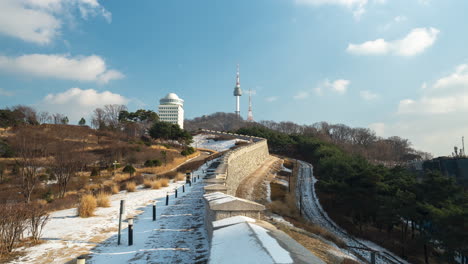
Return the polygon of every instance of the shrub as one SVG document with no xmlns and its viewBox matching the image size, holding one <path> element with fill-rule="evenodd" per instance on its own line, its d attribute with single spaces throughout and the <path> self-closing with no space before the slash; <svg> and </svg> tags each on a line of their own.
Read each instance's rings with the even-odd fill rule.
<svg viewBox="0 0 468 264">
<path fill-rule="evenodd" d="M 27 227 L 28 212 L 25 204 L 2 204 L 0 207 L 0 212 L 2 212 L 2 217 L 0 217 L 0 255 L 10 253 L 18 242 L 23 233 Z"/>
<path fill-rule="evenodd" d="M 153 181 L 149 179 L 144 179 L 143 184 L 145 188 L 152 188 Z"/>
<path fill-rule="evenodd" d="M 154 165 L 153 160 L 146 160 L 144 164 L 145 167 L 153 167 Z"/>
<path fill-rule="evenodd" d="M 126 188 L 127 192 L 135 192 L 136 188 L 136 183 L 134 182 L 127 182 L 126 184 Z"/>
<path fill-rule="evenodd" d="M 160 189 L 162 186 L 161 182 L 159 180 L 157 181 L 153 181 L 152 184 L 152 189 Z"/>
<path fill-rule="evenodd" d="M 100 176 L 100 170 L 98 168 L 94 167 L 95 168 L 92 168 L 90 176 L 93 177 L 94 177 Z"/>
<path fill-rule="evenodd" d="M 165 178 L 163 178 L 158 181 L 160 182 L 162 187 L 168 187 L 169 185 L 169 179 Z"/>
<path fill-rule="evenodd" d="M 97 202 L 95 197 L 94 196 L 90 194 L 87 194 L 81 197 L 78 209 L 78 215 L 81 217 L 89 217 L 94 215 L 94 212 L 97 206 Z"/>
<path fill-rule="evenodd" d="M 162 164 L 162 162 L 160 160 L 156 159 L 152 160 L 149 160 L 145 161 L 144 166 L 147 167 L 154 167 L 161 166 Z"/>
<path fill-rule="evenodd" d="M 110 201 L 109 194 L 101 191 L 96 196 L 97 202 L 97 206 L 100 207 L 110 207 Z"/>
<path fill-rule="evenodd" d="M 186 156 L 193 154 L 195 151 L 196 150 L 192 147 L 188 147 L 182 151 L 181 154 L 181 155 Z"/>
<path fill-rule="evenodd" d="M 130 176 L 134 174 L 132 173 L 135 173 L 136 169 L 132 166 L 131 165 L 127 165 L 123 168 L 122 172 L 127 173 L 131 174 L 130 175 Z"/>
<path fill-rule="evenodd" d="M 49 219 L 48 209 L 46 205 L 38 203 L 33 203 L 35 204 L 31 204 L 28 208 L 28 218 L 27 223 L 29 226 L 29 234 L 30 232 L 32 238 L 35 242 L 39 241 L 42 234 L 43 229 L 47 223 Z"/>
<path fill-rule="evenodd" d="M 42 199 L 46 200 L 49 203 L 53 201 L 55 197 L 51 190 L 50 189 L 45 193 L 43 194 Z"/>
</svg>

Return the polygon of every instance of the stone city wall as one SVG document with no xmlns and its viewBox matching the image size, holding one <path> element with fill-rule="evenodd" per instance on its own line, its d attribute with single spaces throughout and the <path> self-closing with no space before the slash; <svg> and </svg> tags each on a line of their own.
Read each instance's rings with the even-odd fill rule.
<svg viewBox="0 0 468 264">
<path fill-rule="evenodd" d="M 237 188 L 244 178 L 248 176 L 258 168 L 268 158 L 269 154 L 267 140 L 262 138 L 215 131 L 207 130 L 202 130 L 203 132 L 218 135 L 222 135 L 231 136 L 240 139 L 250 141 L 251 143 L 228 152 L 220 159 L 221 163 L 215 173 L 217 179 L 224 179 L 224 183 L 227 188 L 227 194 L 235 196 Z"/>
</svg>

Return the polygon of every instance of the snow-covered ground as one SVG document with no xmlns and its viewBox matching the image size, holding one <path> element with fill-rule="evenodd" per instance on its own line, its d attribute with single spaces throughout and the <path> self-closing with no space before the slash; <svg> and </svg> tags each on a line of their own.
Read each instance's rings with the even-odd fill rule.
<svg viewBox="0 0 468 264">
<path fill-rule="evenodd" d="M 317 181 L 313 174 L 313 168 L 311 164 L 301 161 L 299 161 L 300 166 L 298 174 L 298 182 L 296 192 L 296 198 L 299 208 L 299 202 L 302 200 L 303 211 L 304 215 L 308 220 L 317 224 L 325 228 L 346 243 L 349 247 L 368 248 L 384 253 L 383 254 L 377 254 L 376 263 L 380 264 L 397 263 L 408 263 L 394 254 L 368 241 L 359 240 L 348 234 L 335 223 L 331 220 L 323 209 L 315 192 L 315 184 Z M 348 252 L 350 256 L 361 256 L 370 262 L 370 251 L 350 248 Z"/>
<path fill-rule="evenodd" d="M 222 140 L 216 141 L 212 139 L 207 139 L 210 138 L 216 137 L 214 135 L 204 134 L 199 134 L 193 137 L 193 142 L 190 146 L 197 148 L 201 148 L 214 150 L 220 152 L 228 150 L 233 147 L 234 147 L 236 142 L 241 140 L 237 139 L 227 140 Z"/>
<path fill-rule="evenodd" d="M 92 254 L 91 263 L 147 263 L 147 258 L 151 257 L 151 262 L 166 263 L 175 260 L 185 263 L 193 263 L 206 261 L 209 249 L 206 237 L 206 231 L 203 224 L 204 206 L 202 199 L 203 184 L 201 178 L 192 187 L 186 186 L 186 193 L 181 192 L 184 182 L 171 183 L 168 187 L 157 190 L 143 189 L 129 193 L 123 191 L 118 194 L 111 196 L 111 208 L 98 208 L 94 216 L 89 218 L 81 218 L 76 216 L 76 209 L 70 209 L 53 212 L 50 221 L 46 226 L 43 233 L 44 243 L 30 248 L 19 248 L 25 251 L 25 255 L 13 261 L 12 263 L 64 263 L 84 254 Z M 134 233 L 134 245 L 129 248 L 127 239 L 128 235 L 126 222 L 123 223 L 122 244 L 117 247 L 118 213 L 121 200 L 125 200 L 125 216 L 135 216 Z M 152 202 L 157 200 L 157 222 L 152 222 Z M 207 168 L 206 164 L 195 171 L 194 175 L 201 174 L 203 169 Z M 170 194 L 170 206 L 165 206 L 166 193 Z M 178 199 L 174 198 L 174 188 L 178 188 Z"/>
</svg>

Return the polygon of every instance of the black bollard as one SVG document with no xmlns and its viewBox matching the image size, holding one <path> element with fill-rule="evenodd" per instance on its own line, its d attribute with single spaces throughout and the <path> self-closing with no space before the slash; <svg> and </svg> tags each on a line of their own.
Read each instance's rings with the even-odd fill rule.
<svg viewBox="0 0 468 264">
<path fill-rule="evenodd" d="M 179 197 L 178 196 L 178 189 L 176 187 L 175 192 L 175 198 Z"/>
<path fill-rule="evenodd" d="M 191 183 L 191 179 L 189 182 L 189 183 L 190 188 L 192 184 Z"/>
<path fill-rule="evenodd" d="M 185 192 L 185 183 L 182 187 L 183 193 Z"/>
<path fill-rule="evenodd" d="M 133 245 L 133 218 L 129 218 L 128 221 L 128 245 L 131 246 Z"/>
<path fill-rule="evenodd" d="M 123 217 L 125 210 L 125 200 L 121 200 L 120 202 L 119 219 L 119 224 L 118 229 L 119 227 L 118 234 L 118 240 L 117 244 L 120 245 L 121 243 L 121 225 L 123 218 Z"/>
<path fill-rule="evenodd" d="M 156 221 L 156 201 L 154 201 L 153 204 L 153 221 Z"/>
<path fill-rule="evenodd" d="M 371 264 L 375 264 L 376 262 L 376 253 L 377 252 L 373 251 L 371 253 Z"/>
<path fill-rule="evenodd" d="M 169 203 L 169 195 L 167 192 L 166 199 L 166 207 Z"/>
<path fill-rule="evenodd" d="M 200 179 L 200 175 L 196 175 L 198 176 L 198 179 Z"/>
</svg>

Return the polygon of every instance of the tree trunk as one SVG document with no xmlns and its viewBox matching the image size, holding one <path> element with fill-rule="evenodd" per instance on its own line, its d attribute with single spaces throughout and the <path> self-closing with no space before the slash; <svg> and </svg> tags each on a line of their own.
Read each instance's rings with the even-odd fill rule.
<svg viewBox="0 0 468 264">
<path fill-rule="evenodd" d="M 424 243 L 424 250 L 425 264 L 429 264 L 428 255 L 427 249 L 427 245 L 428 244 Z"/>
</svg>

